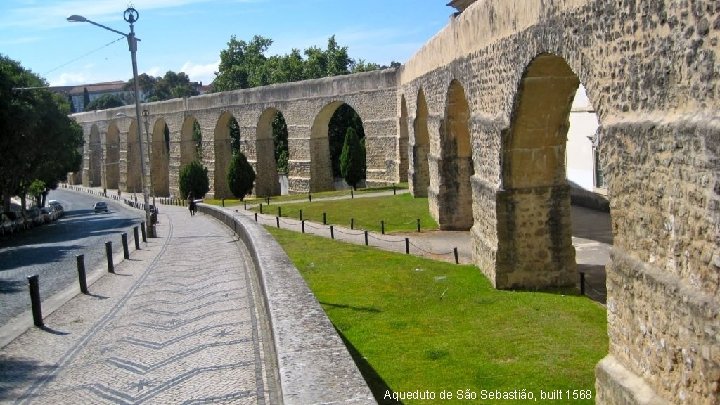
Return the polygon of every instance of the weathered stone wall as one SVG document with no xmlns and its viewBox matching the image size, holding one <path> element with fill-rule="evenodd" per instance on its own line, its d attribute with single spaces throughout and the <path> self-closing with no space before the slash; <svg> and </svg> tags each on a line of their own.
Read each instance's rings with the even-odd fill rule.
<svg viewBox="0 0 720 405">
<path fill-rule="evenodd" d="M 533 82 L 560 79 L 555 67 L 530 74 L 534 62 L 545 55 L 561 58 L 584 85 L 599 117 L 601 158 L 608 183 L 614 234 L 613 258 L 608 268 L 608 315 L 611 354 L 598 367 L 598 403 L 667 402 L 693 404 L 720 404 L 720 226 L 720 85 L 720 72 L 716 60 L 720 50 L 720 4 L 715 1 L 640 1 L 562 0 L 540 2 L 489 0 L 477 1 L 437 34 L 401 69 L 398 99 L 406 99 L 409 123 L 417 119 L 417 94 L 422 91 L 428 104 L 427 125 L 430 137 L 430 206 L 435 215 L 454 208 L 445 206 L 438 192 L 446 174 L 438 163 L 443 153 L 441 138 L 448 89 L 453 79 L 462 84 L 470 107 L 474 174 L 472 179 L 475 261 L 497 286 L 521 286 L 527 288 L 570 283 L 574 261 L 568 233 L 566 193 L 559 181 L 541 184 L 545 189 L 515 183 L 507 163 L 529 152 L 528 161 L 539 174 L 553 166 L 565 170 L 555 145 L 541 134 L 565 137 L 566 125 L 552 117 L 555 109 L 566 108 L 555 86 L 541 86 L 554 101 L 541 98 L 534 102 L 535 117 L 523 120 L 522 103 L 533 99 Z M 537 143 L 512 151 L 514 138 L 537 132 Z M 412 184 L 418 161 L 414 152 L 410 160 L 410 179 L 413 192 L 422 184 Z M 416 151 L 416 128 L 409 124 L 409 150 Z M 513 257 L 515 266 L 502 265 L 508 254 Z M 553 274 L 553 267 L 567 269 Z"/>
</svg>

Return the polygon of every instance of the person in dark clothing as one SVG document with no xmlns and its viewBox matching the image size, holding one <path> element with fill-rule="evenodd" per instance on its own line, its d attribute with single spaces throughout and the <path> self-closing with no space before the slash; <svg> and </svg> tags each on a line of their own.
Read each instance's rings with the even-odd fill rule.
<svg viewBox="0 0 720 405">
<path fill-rule="evenodd" d="M 188 206 L 191 216 L 194 216 L 196 212 L 197 209 L 193 194 L 192 193 L 189 193 L 187 198 L 188 200 Z"/>
</svg>

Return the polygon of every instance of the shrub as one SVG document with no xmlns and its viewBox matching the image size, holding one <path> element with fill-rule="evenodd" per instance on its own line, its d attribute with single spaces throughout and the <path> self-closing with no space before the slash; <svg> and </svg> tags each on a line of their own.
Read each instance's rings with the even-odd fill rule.
<svg viewBox="0 0 720 405">
<path fill-rule="evenodd" d="M 364 168 L 365 154 L 358 137 L 354 129 L 351 127 L 347 129 L 340 159 L 340 167 L 341 175 L 349 185 L 356 189 L 357 184 L 364 176 Z"/>
<path fill-rule="evenodd" d="M 242 201 L 246 195 L 248 195 L 252 191 L 256 175 L 252 167 L 245 156 L 242 152 L 234 154 L 230 163 L 227 176 L 228 184 L 231 192 Z"/>
<path fill-rule="evenodd" d="M 179 185 L 181 197 L 184 198 L 191 192 L 195 198 L 202 198 L 209 190 L 209 184 L 208 169 L 202 165 L 201 161 L 195 160 L 180 169 L 179 178 Z"/>
</svg>

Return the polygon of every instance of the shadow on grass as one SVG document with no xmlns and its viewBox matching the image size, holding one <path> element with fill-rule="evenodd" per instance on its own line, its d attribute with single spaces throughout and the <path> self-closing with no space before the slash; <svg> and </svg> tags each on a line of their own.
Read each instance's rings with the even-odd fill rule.
<svg viewBox="0 0 720 405">
<path fill-rule="evenodd" d="M 364 307 L 352 306 L 345 304 L 336 304 L 324 302 L 320 301 L 319 304 L 327 306 L 336 308 L 349 309 L 351 310 L 372 313 L 379 313 L 382 311 L 374 307 Z"/>
<path fill-rule="evenodd" d="M 393 391 L 356 348 L 344 335 L 341 331 L 336 328 L 335 329 L 350 353 L 355 363 L 369 387 L 376 401 L 381 405 L 388 404 L 403 404 L 403 402 L 385 398 L 388 391 L 392 397 Z"/>
</svg>

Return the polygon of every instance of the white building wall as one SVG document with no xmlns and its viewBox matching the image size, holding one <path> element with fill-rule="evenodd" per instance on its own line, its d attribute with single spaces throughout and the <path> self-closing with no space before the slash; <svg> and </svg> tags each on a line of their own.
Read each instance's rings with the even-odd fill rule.
<svg viewBox="0 0 720 405">
<path fill-rule="evenodd" d="M 568 180 L 589 191 L 595 191 L 594 173 L 595 163 L 593 144 L 597 130 L 599 125 L 596 114 L 585 93 L 584 87 L 580 86 L 574 99 L 569 119 L 570 123 L 570 127 L 568 131 L 568 139 L 566 149 L 566 175 Z"/>
</svg>

